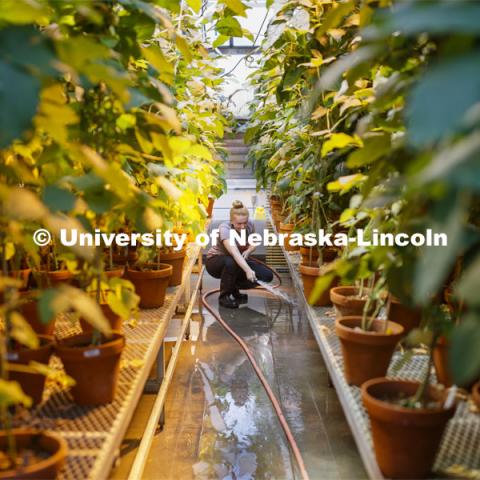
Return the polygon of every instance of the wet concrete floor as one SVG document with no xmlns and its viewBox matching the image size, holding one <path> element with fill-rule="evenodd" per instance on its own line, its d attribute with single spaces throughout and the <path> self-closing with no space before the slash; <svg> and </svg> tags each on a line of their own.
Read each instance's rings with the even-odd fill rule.
<svg viewBox="0 0 480 480">
<path fill-rule="evenodd" d="M 154 440 L 143 477 L 150 480 L 169 479 L 285 479 L 300 478 L 282 430 L 267 396 L 242 350 L 205 309 L 193 324 L 191 339 L 184 344 L 166 402 L 166 423 Z M 221 309 L 221 315 L 247 342 L 280 401 L 287 419 L 302 453 L 311 479 L 358 479 L 367 477 L 335 392 L 329 385 L 327 374 L 320 352 L 306 319 L 297 308 L 263 293 L 250 291 L 248 305 L 237 310 Z M 218 282 L 205 274 L 204 290 L 217 286 Z M 288 277 L 284 277 L 284 290 L 293 296 Z M 112 478 L 122 478 L 125 467 L 116 470 Z M 218 307 L 216 297 L 211 297 L 214 305 Z M 135 434 L 131 427 L 129 435 Z"/>
</svg>

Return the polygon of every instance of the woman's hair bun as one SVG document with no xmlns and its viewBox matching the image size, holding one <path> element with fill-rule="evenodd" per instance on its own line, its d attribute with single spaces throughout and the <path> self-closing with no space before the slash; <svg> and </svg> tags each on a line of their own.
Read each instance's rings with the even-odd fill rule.
<svg viewBox="0 0 480 480">
<path fill-rule="evenodd" d="M 237 209 L 244 208 L 244 207 L 243 203 L 239 200 L 234 200 L 232 203 L 232 208 Z"/>
</svg>

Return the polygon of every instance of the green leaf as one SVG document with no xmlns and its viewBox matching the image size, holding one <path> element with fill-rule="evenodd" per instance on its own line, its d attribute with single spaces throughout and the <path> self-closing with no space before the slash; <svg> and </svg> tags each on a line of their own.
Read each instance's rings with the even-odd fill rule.
<svg viewBox="0 0 480 480">
<path fill-rule="evenodd" d="M 463 386 L 479 378 L 480 374 L 480 323 L 475 313 L 471 313 L 464 317 L 452 333 L 451 342 L 451 346 L 449 354 L 449 366 L 456 384 Z"/>
<path fill-rule="evenodd" d="M 391 33 L 398 31 L 405 35 L 416 35 L 424 32 L 428 32 L 433 35 L 439 34 L 458 33 L 464 35 L 480 33 L 480 6 L 475 2 L 412 2 L 414 3 L 403 5 L 396 5 L 392 11 L 387 15 L 381 17 L 381 24 L 380 31 L 384 33 Z"/>
<path fill-rule="evenodd" d="M 324 15 L 321 19 L 321 24 L 315 33 L 317 37 L 326 33 L 329 29 L 338 27 L 343 21 L 345 17 L 352 12 L 355 7 L 355 2 L 350 1 L 340 3 L 340 1 Z"/>
<path fill-rule="evenodd" d="M 187 4 L 197 13 L 199 13 L 201 9 L 202 5 L 202 0 L 187 0 Z"/>
<path fill-rule="evenodd" d="M 37 109 L 39 99 L 40 83 L 38 79 L 0 60 L 0 149 L 9 146 L 13 140 L 21 137 L 25 130 L 31 127 L 33 117 Z M 14 116 L 11 112 L 15 112 Z"/>
<path fill-rule="evenodd" d="M 135 115 L 134 115 L 126 113 L 125 114 L 121 114 L 116 120 L 116 126 L 122 130 L 125 131 L 129 129 L 129 128 L 133 128 L 136 124 L 136 119 Z"/>
<path fill-rule="evenodd" d="M 461 250 L 463 242 L 463 227 L 465 220 L 465 215 L 466 203 L 463 197 L 453 193 L 437 203 L 436 209 L 433 213 L 433 218 L 431 222 L 428 226 L 435 233 L 446 233 L 448 240 L 447 246 L 427 246 L 422 249 L 422 253 L 416 267 L 413 291 L 415 302 L 420 304 L 429 303 L 432 297 L 437 291 Z"/>
<path fill-rule="evenodd" d="M 175 40 L 177 47 L 187 62 L 191 62 L 193 58 L 188 42 L 186 41 L 184 37 L 177 33 L 175 39 Z"/>
<path fill-rule="evenodd" d="M 16 0 L 2 0 L 0 11 L 0 20 L 19 25 L 33 23 L 37 22 L 39 18 L 47 13 L 46 5 L 36 1 Z"/>
<path fill-rule="evenodd" d="M 14 381 L 7 381 L 3 379 L 0 379 L 0 407 L 5 408 L 14 405 L 22 404 L 27 407 L 31 406 L 32 402 L 31 398 L 26 395 L 22 390 L 18 382 Z"/>
<path fill-rule="evenodd" d="M 213 48 L 216 48 L 222 45 L 228 41 L 230 37 L 227 35 L 219 35 L 212 44 Z"/>
<path fill-rule="evenodd" d="M 469 110 L 480 101 L 480 53 L 459 56 L 451 60 L 443 62 L 428 71 L 414 88 L 407 105 L 408 139 L 412 145 L 421 146 L 436 141 L 445 136 L 451 134 L 466 124 L 466 115 Z"/>
<path fill-rule="evenodd" d="M 216 27 L 217 32 L 221 35 L 232 37 L 243 37 L 243 31 L 241 26 L 239 22 L 236 18 L 232 17 L 225 17 L 217 22 Z"/>
<path fill-rule="evenodd" d="M 247 6 L 240 1 L 242 0 L 222 0 L 223 3 L 231 10 L 236 14 L 241 16 L 246 17 L 246 10 Z"/>
<path fill-rule="evenodd" d="M 477 256 L 475 259 L 467 268 L 463 273 L 455 290 L 459 297 L 465 300 L 466 304 L 473 307 L 474 306 L 480 305 L 480 297 L 478 294 L 478 280 L 480 277 L 480 256 Z"/>
<path fill-rule="evenodd" d="M 321 151 L 321 155 L 324 156 L 330 152 L 335 149 L 343 148 L 350 145 L 359 145 L 359 141 L 353 137 L 344 133 L 336 133 L 331 135 L 331 137 L 323 143 Z"/>
<path fill-rule="evenodd" d="M 39 341 L 37 336 L 32 328 L 22 315 L 17 312 L 13 311 L 10 315 L 9 319 L 11 327 L 10 333 L 11 337 L 21 344 L 29 348 L 36 349 L 39 345 Z"/>
<path fill-rule="evenodd" d="M 306 300 L 313 305 L 331 285 L 335 277 L 335 272 L 330 272 L 318 277 L 315 282 L 314 287 L 311 292 L 309 298 Z"/>
<path fill-rule="evenodd" d="M 363 147 L 359 148 L 349 155 L 347 162 L 347 167 L 352 168 L 361 167 L 373 163 L 385 154 L 390 151 L 391 148 L 390 135 L 386 134 L 381 134 L 368 137 L 362 139 L 363 143 Z"/>
<path fill-rule="evenodd" d="M 478 175 L 480 152 L 480 133 L 474 133 L 462 139 L 451 146 L 443 149 L 431 160 L 423 172 L 415 178 L 421 183 L 426 183 L 443 179 L 448 179 L 449 184 L 456 184 L 460 186 L 465 186 L 469 185 L 475 187 L 480 188 L 480 179 Z"/>
<path fill-rule="evenodd" d="M 76 199 L 75 195 L 70 191 L 62 188 L 55 185 L 48 185 L 44 190 L 42 196 L 42 200 L 51 211 L 56 211 L 67 212 L 73 209 Z"/>
</svg>

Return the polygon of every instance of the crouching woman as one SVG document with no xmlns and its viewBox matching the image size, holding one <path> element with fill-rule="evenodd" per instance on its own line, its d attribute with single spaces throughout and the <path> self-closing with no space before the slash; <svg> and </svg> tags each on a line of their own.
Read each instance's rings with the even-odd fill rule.
<svg viewBox="0 0 480 480">
<path fill-rule="evenodd" d="M 271 282 L 273 278 L 273 272 L 265 266 L 249 258 L 250 254 L 257 248 L 252 245 L 241 245 L 237 242 L 231 245 L 229 239 L 232 228 L 239 233 L 246 229 L 246 239 L 254 230 L 254 224 L 249 219 L 249 213 L 241 201 L 235 200 L 230 211 L 230 220 L 219 224 L 219 237 L 216 245 L 212 246 L 207 253 L 206 270 L 212 277 L 220 279 L 220 289 L 219 304 L 228 308 L 238 308 L 239 304 L 248 302 L 248 295 L 240 293 L 240 289 L 249 289 L 258 286 L 257 279 L 264 282 Z"/>
</svg>

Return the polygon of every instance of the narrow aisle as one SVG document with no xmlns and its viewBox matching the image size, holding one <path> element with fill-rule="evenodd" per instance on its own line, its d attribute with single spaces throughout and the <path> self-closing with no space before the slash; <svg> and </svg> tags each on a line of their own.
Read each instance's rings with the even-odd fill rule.
<svg viewBox="0 0 480 480">
<path fill-rule="evenodd" d="M 155 438 L 144 474 L 144 479 L 231 479 L 268 478 L 283 479 L 298 478 L 284 435 L 265 392 L 243 352 L 207 311 L 200 321 L 194 322 L 191 340 L 184 345 L 174 381 L 167 396 L 165 428 Z M 257 292 L 250 294 L 249 304 L 237 310 L 221 309 L 220 313 L 230 326 L 246 340 L 279 399 L 304 457 L 311 478 L 365 478 L 362 465 L 334 391 L 327 383 L 327 377 L 319 351 L 306 319 L 302 318 L 298 310 L 280 301 Z M 205 274 L 204 289 L 215 287 L 218 282 Z M 287 291 L 290 284 L 288 278 L 283 278 Z"/>
</svg>

